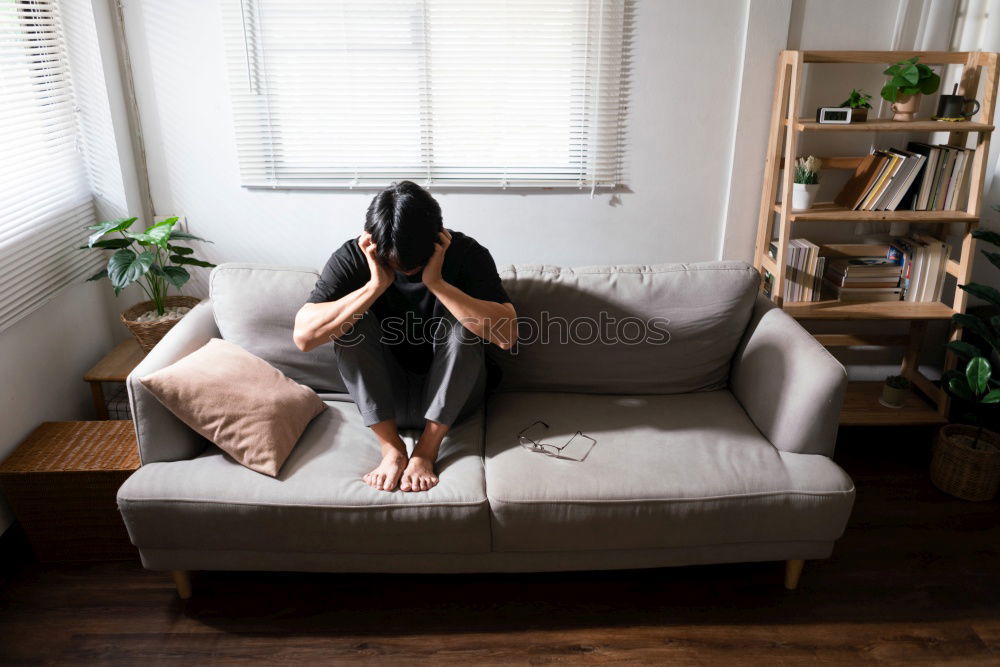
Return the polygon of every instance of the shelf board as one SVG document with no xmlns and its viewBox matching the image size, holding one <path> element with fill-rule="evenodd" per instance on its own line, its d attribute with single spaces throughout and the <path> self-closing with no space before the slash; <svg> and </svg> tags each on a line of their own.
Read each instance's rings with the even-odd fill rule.
<svg viewBox="0 0 1000 667">
<path fill-rule="evenodd" d="M 942 222 L 948 222 L 971 223 L 979 221 L 979 217 L 960 210 L 945 210 L 933 211 L 923 210 L 877 211 L 849 210 L 830 202 L 815 203 L 813 207 L 807 210 L 790 211 L 789 220 L 794 221 L 842 221 L 847 222 L 870 221 Z M 775 213 L 781 213 L 781 204 L 774 204 Z"/>
<path fill-rule="evenodd" d="M 811 302 L 787 302 L 783 304 L 783 310 L 796 319 L 807 320 L 945 320 L 950 319 L 954 312 L 952 308 L 940 302 L 877 301 L 873 302 L 853 301 L 824 300 Z"/>
<path fill-rule="evenodd" d="M 799 118 L 795 124 L 795 128 L 799 131 L 842 132 L 867 132 L 880 131 L 915 132 L 989 132 L 995 129 L 993 125 L 984 123 L 968 121 L 951 122 L 947 121 L 921 120 L 904 122 L 900 121 L 894 121 L 889 118 L 870 119 L 865 122 L 845 124 L 821 124 L 810 118 Z M 786 118 L 785 125 L 789 124 Z"/>
<path fill-rule="evenodd" d="M 905 425 L 939 425 L 947 421 L 929 404 L 913 391 L 909 392 L 903 408 L 887 408 L 879 403 L 883 382 L 849 382 L 840 416 L 840 426 Z"/>
</svg>

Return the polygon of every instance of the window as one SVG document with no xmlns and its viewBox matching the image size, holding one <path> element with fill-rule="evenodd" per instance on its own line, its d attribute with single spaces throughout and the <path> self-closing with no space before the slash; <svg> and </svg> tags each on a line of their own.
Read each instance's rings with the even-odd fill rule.
<svg viewBox="0 0 1000 667">
<path fill-rule="evenodd" d="M 226 26 L 237 149 L 244 187 L 313 188 L 379 186 L 407 178 L 429 186 L 609 188 L 621 182 L 630 0 L 302 0 L 227 0 Z"/>
<path fill-rule="evenodd" d="M 60 289 L 93 273 L 102 261 L 98 254 L 74 249 L 86 241 L 86 225 L 95 223 L 95 207 L 89 176 L 83 160 L 76 104 L 70 78 L 69 61 L 58 3 L 46 0 L 0 0 L 0 264 L 3 268 L 3 279 L 0 283 L 0 331 L 49 300 Z"/>
</svg>

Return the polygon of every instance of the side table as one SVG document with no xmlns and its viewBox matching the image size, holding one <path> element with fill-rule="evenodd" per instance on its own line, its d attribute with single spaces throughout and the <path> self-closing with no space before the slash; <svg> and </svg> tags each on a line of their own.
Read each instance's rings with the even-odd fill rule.
<svg viewBox="0 0 1000 667">
<path fill-rule="evenodd" d="M 83 379 L 90 384 L 97 419 L 107 420 L 109 416 L 102 382 L 124 382 L 129 374 L 139 363 L 146 356 L 134 338 L 130 338 L 120 343 L 85 374 Z"/>
<path fill-rule="evenodd" d="M 126 559 L 138 556 L 130 541 L 116 503 L 117 489 L 141 465 L 132 421 L 108 421 L 46 422 L 37 428 L 0 466 L 0 484 L 38 559 L 48 561 Z"/>
</svg>

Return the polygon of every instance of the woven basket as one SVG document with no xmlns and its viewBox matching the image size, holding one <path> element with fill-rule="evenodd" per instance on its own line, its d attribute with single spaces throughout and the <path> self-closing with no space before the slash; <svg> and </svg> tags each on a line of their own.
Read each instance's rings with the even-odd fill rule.
<svg viewBox="0 0 1000 667">
<path fill-rule="evenodd" d="M 139 322 L 134 319 L 155 307 L 153 301 L 147 301 L 132 306 L 121 314 L 121 320 L 133 335 L 144 352 L 148 353 L 180 319 L 173 319 L 154 322 Z M 189 296 L 170 296 L 165 299 L 165 306 L 177 306 L 193 308 L 201 299 Z"/>
<path fill-rule="evenodd" d="M 972 501 L 986 501 L 992 499 L 1000 487 L 1000 435 L 985 429 L 981 432 L 977 448 L 973 449 L 954 436 L 976 437 L 976 427 L 964 425 L 950 424 L 941 428 L 934 446 L 930 472 L 933 484 L 942 491 L 961 499 Z"/>
</svg>

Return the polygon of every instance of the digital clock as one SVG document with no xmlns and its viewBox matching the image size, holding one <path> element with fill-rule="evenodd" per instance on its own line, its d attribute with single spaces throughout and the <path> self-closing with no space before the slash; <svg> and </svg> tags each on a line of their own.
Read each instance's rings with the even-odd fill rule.
<svg viewBox="0 0 1000 667">
<path fill-rule="evenodd" d="M 853 109 L 850 107 L 822 107 L 817 109 L 816 118 L 817 122 L 823 124 L 850 124 L 852 121 L 852 115 Z"/>
</svg>

